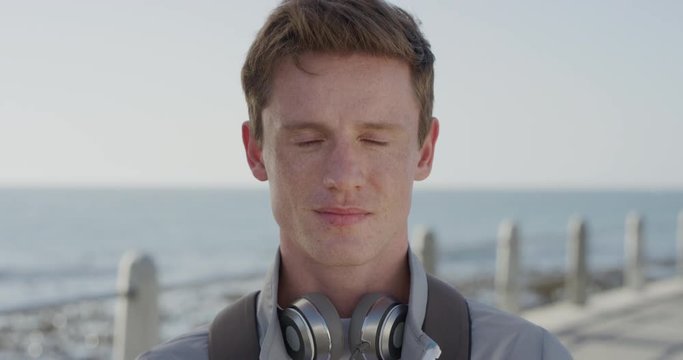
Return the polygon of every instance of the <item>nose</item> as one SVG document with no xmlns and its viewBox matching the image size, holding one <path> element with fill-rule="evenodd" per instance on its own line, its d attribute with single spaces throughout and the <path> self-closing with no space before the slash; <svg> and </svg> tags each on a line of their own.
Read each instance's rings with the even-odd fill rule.
<svg viewBox="0 0 683 360">
<path fill-rule="evenodd" d="M 324 166 L 325 170 L 323 178 L 323 185 L 331 191 L 337 191 L 341 192 L 357 190 L 362 187 L 364 180 L 363 167 L 361 154 L 354 148 L 353 143 L 343 142 L 337 142 L 328 155 Z"/>
</svg>

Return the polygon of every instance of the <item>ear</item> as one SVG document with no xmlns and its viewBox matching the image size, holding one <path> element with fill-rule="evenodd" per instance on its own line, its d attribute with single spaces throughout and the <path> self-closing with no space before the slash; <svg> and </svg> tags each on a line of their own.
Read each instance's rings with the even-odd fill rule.
<svg viewBox="0 0 683 360">
<path fill-rule="evenodd" d="M 439 133 L 439 123 L 437 118 L 432 118 L 432 122 L 420 150 L 420 156 L 415 177 L 418 181 L 426 179 L 430 174 L 434 157 L 435 147 Z"/>
<path fill-rule="evenodd" d="M 268 179 L 262 156 L 262 147 L 252 135 L 248 120 L 242 124 L 242 137 L 248 164 L 255 178 L 261 181 L 265 181 Z"/>
</svg>

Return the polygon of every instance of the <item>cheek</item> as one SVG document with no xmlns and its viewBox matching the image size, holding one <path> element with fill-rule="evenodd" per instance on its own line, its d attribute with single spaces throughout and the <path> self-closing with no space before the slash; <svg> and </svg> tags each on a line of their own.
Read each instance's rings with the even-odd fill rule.
<svg viewBox="0 0 683 360">
<path fill-rule="evenodd" d="M 275 178 L 274 181 L 278 183 L 286 184 L 292 191 L 297 190 L 302 185 L 304 181 L 310 182 L 314 175 L 314 171 L 320 168 L 310 157 L 304 157 L 285 151 L 274 151 L 271 155 L 270 160 L 266 164 L 268 170 L 272 172 Z"/>
<path fill-rule="evenodd" d="M 296 202 L 300 202 L 308 197 L 306 194 L 313 187 L 315 179 L 315 167 L 310 164 L 311 162 L 292 155 L 284 151 L 268 151 L 267 156 L 264 161 L 268 174 L 271 197 L 271 204 L 280 211 L 286 212 L 292 212 L 296 206 Z"/>
<path fill-rule="evenodd" d="M 414 179 L 418 161 L 416 155 L 408 151 L 404 151 L 394 157 L 385 159 L 376 167 L 376 178 L 381 179 L 382 186 L 388 200 L 391 204 L 390 206 L 396 207 L 396 211 L 407 211 L 410 205 L 410 201 Z"/>
<path fill-rule="evenodd" d="M 412 151 L 403 150 L 405 151 L 396 151 L 377 158 L 372 167 L 374 169 L 379 173 L 385 175 L 390 178 L 389 180 L 393 182 L 408 182 L 412 184 L 418 161 L 416 154 Z"/>
<path fill-rule="evenodd" d="M 384 213 L 401 214 L 407 214 L 409 210 L 413 184 L 414 180 L 414 171 L 411 160 L 405 157 L 397 158 L 385 159 L 372 168 L 372 175 L 368 177 L 369 181 L 382 199 Z M 402 156 L 410 156 L 407 153 Z"/>
</svg>

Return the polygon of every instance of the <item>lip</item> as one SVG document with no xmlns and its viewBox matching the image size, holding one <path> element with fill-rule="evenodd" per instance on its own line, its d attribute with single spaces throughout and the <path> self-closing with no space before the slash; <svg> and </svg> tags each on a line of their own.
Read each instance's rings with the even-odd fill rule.
<svg viewBox="0 0 683 360">
<path fill-rule="evenodd" d="M 327 223 L 334 226 L 350 226 L 361 222 L 367 218 L 371 213 L 368 211 L 360 208 L 344 207 L 326 207 L 313 210 Z"/>
</svg>

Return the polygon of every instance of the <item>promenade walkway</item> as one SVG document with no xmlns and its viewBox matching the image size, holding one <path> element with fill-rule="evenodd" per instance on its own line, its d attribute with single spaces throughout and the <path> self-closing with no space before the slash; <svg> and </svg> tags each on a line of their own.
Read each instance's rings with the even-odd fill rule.
<svg viewBox="0 0 683 360">
<path fill-rule="evenodd" d="M 676 278 L 649 284 L 640 291 L 624 288 L 593 295 L 585 307 L 564 303 L 530 310 L 522 314 L 526 318 L 546 328 L 556 334 L 577 360 L 608 359 L 626 360 L 631 359 L 645 360 L 652 359 L 683 359 L 683 279 Z"/>
</svg>

